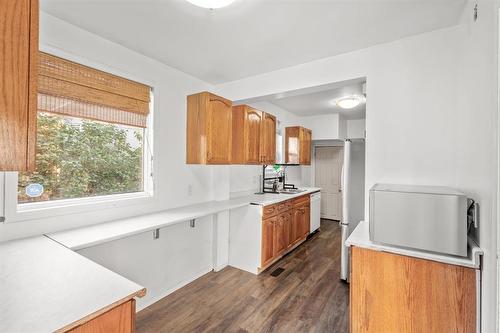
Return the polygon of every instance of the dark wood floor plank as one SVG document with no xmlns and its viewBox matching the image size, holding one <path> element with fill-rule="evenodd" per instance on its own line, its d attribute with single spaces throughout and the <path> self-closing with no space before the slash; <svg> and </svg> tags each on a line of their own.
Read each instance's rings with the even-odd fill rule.
<svg viewBox="0 0 500 333">
<path fill-rule="evenodd" d="M 303 244 L 258 276 L 230 267 L 216 273 L 212 271 L 138 313 L 136 323 L 138 333 L 184 332 L 287 332 L 348 332 L 348 312 L 349 290 L 347 284 L 339 280 L 340 268 L 340 228 L 336 222 L 321 220 L 321 232 L 315 234 Z M 275 277 L 270 274 L 279 267 L 285 270 Z"/>
</svg>

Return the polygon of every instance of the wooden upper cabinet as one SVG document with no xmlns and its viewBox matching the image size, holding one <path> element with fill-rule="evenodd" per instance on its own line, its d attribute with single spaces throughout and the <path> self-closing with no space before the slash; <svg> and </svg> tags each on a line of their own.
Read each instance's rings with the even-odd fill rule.
<svg viewBox="0 0 500 333">
<path fill-rule="evenodd" d="M 0 171 L 20 171 L 33 170 L 35 166 L 37 91 L 38 26 L 38 19 L 39 15 L 38 0 L 0 0 L 0 125 Z"/>
<path fill-rule="evenodd" d="M 262 131 L 261 148 L 261 156 L 263 164 L 274 164 L 276 160 L 276 128 L 277 124 L 276 117 L 267 113 L 263 113 Z"/>
<path fill-rule="evenodd" d="M 261 145 L 262 133 L 263 112 L 254 109 L 245 105 L 241 105 L 233 107 L 233 133 L 232 156 L 232 164 L 261 164 L 261 153 L 260 149 Z"/>
<path fill-rule="evenodd" d="M 292 127 L 287 127 L 285 130 L 285 162 L 293 164 L 310 165 L 311 163 L 311 155 L 312 135 L 312 131 L 303 127 L 297 126 Z"/>
<path fill-rule="evenodd" d="M 302 146 L 301 149 L 302 154 L 299 154 L 299 164 L 306 165 L 310 165 L 311 163 L 311 154 L 312 148 L 311 150 L 312 140 L 312 132 L 310 129 L 302 128 L 301 131 L 301 136 L 302 136 L 300 140 Z"/>
<path fill-rule="evenodd" d="M 276 140 L 276 118 L 272 115 L 255 109 L 247 105 L 240 105 L 233 107 L 233 117 L 232 121 L 233 127 L 232 160 L 232 164 L 271 164 L 275 163 Z"/>
<path fill-rule="evenodd" d="M 187 97 L 187 127 L 186 160 L 186 164 L 230 164 L 232 151 L 232 102 L 226 99 L 208 92 L 202 92 Z"/>
</svg>

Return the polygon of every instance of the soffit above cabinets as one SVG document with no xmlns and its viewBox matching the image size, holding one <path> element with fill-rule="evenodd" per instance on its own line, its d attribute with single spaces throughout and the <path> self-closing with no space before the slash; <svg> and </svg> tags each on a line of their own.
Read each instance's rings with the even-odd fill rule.
<svg viewBox="0 0 500 333">
<path fill-rule="evenodd" d="M 176 68 L 212 84 L 223 83 L 351 51 L 458 24 L 465 5 L 465 0 L 361 0 L 357 1 L 325 0 L 306 1 L 294 0 L 237 0 L 230 6 L 214 10 L 199 8 L 183 0 L 103 0 L 99 1 L 77 0 L 41 0 L 42 10 L 47 13 Z"/>
</svg>

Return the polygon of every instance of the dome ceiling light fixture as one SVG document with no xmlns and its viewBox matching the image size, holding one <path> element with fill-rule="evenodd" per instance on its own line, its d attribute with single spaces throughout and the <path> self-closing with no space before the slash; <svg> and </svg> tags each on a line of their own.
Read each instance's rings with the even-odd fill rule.
<svg viewBox="0 0 500 333">
<path fill-rule="evenodd" d="M 225 7 L 233 3 L 236 0 L 185 0 L 192 4 L 199 7 L 210 9 L 216 9 L 220 8 Z"/>
<path fill-rule="evenodd" d="M 343 109 L 351 109 L 356 107 L 362 103 L 365 102 L 365 97 L 361 95 L 351 95 L 349 96 L 345 96 L 340 98 L 335 101 L 335 104 L 339 107 Z"/>
</svg>

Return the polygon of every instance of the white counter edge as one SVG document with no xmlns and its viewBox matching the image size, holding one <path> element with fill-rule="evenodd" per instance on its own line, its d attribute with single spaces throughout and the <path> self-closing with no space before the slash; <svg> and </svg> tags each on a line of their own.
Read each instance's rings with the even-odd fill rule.
<svg viewBox="0 0 500 333">
<path fill-rule="evenodd" d="M 221 201 L 213 201 L 166 210 L 156 213 L 149 214 L 108 222 L 83 227 L 69 230 L 46 234 L 51 239 L 70 249 L 75 251 L 128 237 L 166 227 L 174 224 L 186 222 L 190 220 L 212 215 L 224 211 L 240 208 L 251 204 L 264 206 L 273 204 L 295 198 L 301 196 L 320 191 L 320 188 L 307 188 L 304 192 L 293 194 L 266 195 L 262 196 L 257 195 L 247 196 Z"/>
<path fill-rule="evenodd" d="M 385 252 L 402 255 L 444 263 L 476 269 L 481 269 L 481 256 L 485 253 L 473 240 L 469 238 L 468 243 L 469 241 L 468 257 L 461 257 L 434 253 L 386 245 L 372 242 L 369 237 L 369 222 L 361 221 L 345 242 L 346 246 L 355 246 L 376 251 Z"/>
</svg>

